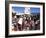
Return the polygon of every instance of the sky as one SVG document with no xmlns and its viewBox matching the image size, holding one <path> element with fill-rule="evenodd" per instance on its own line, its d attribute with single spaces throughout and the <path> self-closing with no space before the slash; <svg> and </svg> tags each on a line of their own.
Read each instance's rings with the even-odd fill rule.
<svg viewBox="0 0 46 38">
<path fill-rule="evenodd" d="M 12 7 L 13 10 L 19 13 L 24 13 L 25 8 L 23 7 Z M 40 13 L 40 8 L 32 7 L 30 7 L 30 12 L 33 13 Z"/>
</svg>

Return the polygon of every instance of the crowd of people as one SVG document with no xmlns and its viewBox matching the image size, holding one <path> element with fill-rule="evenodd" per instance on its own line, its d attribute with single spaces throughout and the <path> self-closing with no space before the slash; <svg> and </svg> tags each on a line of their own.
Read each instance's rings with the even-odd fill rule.
<svg viewBox="0 0 46 38">
<path fill-rule="evenodd" d="M 12 26 L 15 27 L 11 30 L 17 31 L 21 31 L 34 30 L 40 30 L 40 19 L 39 15 L 31 16 L 32 15 L 27 16 L 29 15 L 25 16 L 27 15 L 20 15 L 20 16 L 12 13 Z"/>
</svg>

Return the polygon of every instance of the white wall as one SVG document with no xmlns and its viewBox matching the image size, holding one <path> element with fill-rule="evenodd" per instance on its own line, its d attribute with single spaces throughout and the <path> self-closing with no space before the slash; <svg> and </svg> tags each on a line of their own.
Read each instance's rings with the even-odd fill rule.
<svg viewBox="0 0 46 38">
<path fill-rule="evenodd" d="M 0 0 L 0 38 L 5 38 L 4 36 L 5 36 L 5 0 Z M 46 37 L 46 35 L 44 36 L 17 37 L 17 38 L 45 38 Z M 45 2 L 45 0 L 27 0 L 27 1 L 33 1 L 33 2 Z M 22 1 L 22 0 L 21 0 Z M 24 0 L 23 1 L 24 1 Z M 26 1 L 26 0 L 25 0 Z M 45 14 L 46 14 L 46 13 Z M 46 17 L 45 17 L 46 18 Z M 45 21 L 46 21 L 46 20 Z M 45 26 L 46 27 L 46 26 Z M 46 31 L 46 30 L 45 31 Z"/>
<path fill-rule="evenodd" d="M 0 38 L 4 37 L 5 35 L 5 1 L 4 0 L 0 0 Z"/>
<path fill-rule="evenodd" d="M 10 0 L 13 1 L 26 1 L 37 2 L 45 2 L 45 0 Z"/>
</svg>

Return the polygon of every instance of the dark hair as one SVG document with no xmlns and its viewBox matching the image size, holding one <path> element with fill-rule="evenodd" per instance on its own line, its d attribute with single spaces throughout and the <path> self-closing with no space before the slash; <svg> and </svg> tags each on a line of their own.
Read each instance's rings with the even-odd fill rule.
<svg viewBox="0 0 46 38">
<path fill-rule="evenodd" d="M 12 17 L 14 17 L 16 14 L 17 13 L 12 13 Z"/>
</svg>

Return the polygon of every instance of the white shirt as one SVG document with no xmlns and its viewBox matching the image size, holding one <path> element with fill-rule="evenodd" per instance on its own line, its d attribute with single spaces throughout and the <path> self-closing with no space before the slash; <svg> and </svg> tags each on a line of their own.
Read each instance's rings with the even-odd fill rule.
<svg viewBox="0 0 46 38">
<path fill-rule="evenodd" d="M 23 18 L 20 18 L 18 22 L 18 23 L 22 25 Z"/>
</svg>

